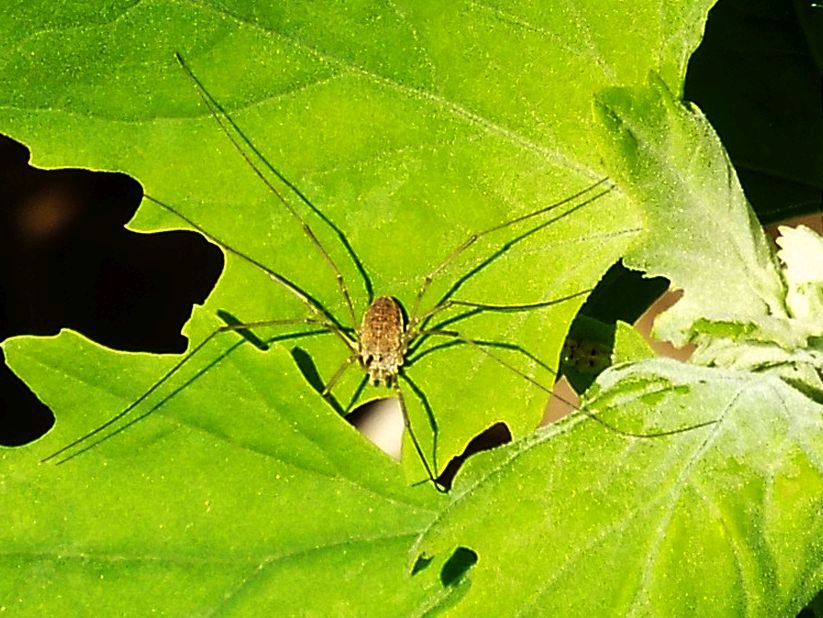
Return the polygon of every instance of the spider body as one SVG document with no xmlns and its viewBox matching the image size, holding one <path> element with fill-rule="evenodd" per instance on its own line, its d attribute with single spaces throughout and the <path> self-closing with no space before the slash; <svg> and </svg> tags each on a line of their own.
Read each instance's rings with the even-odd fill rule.
<svg viewBox="0 0 823 618">
<path fill-rule="evenodd" d="M 369 306 L 364 314 L 359 334 L 358 358 L 372 385 L 384 384 L 389 387 L 395 382 L 399 371 L 403 363 L 407 348 L 405 321 L 401 307 L 395 299 L 384 295 L 375 299 Z"/>
</svg>

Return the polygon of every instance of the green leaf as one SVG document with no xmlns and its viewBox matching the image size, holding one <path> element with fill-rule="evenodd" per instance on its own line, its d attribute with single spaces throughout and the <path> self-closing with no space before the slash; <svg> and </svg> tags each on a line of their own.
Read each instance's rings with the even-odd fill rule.
<svg viewBox="0 0 823 618">
<path fill-rule="evenodd" d="M 638 361 L 655 357 L 654 351 L 644 337 L 631 325 L 624 322 L 617 322 L 615 333 L 615 341 L 612 356 L 612 364 Z"/>
<path fill-rule="evenodd" d="M 149 196 L 173 206 L 211 234 L 299 284 L 342 322 L 355 328 L 325 257 L 236 154 L 174 59 L 178 51 L 266 157 L 340 228 L 363 264 L 374 292 L 398 297 L 410 313 L 424 277 L 473 233 L 537 210 L 603 177 L 591 116 L 592 95 L 604 87 L 638 83 L 653 68 L 677 91 L 710 2 L 636 4 L 626 13 L 603 1 L 574 6 L 413 3 L 198 3 L 167 1 L 102 5 L 28 4 L 2 21 L 6 56 L 0 74 L 0 129 L 29 145 L 35 164 L 123 171 L 140 180 Z M 50 436 L 26 449 L 1 451 L 0 491 L 10 520 L 0 533 L 7 557 L 0 580 L 0 598 L 19 615 L 61 615 L 92 607 L 101 614 L 198 613 L 353 615 L 411 615 L 446 606 L 456 609 L 479 588 L 473 573 L 490 562 L 487 552 L 473 568 L 466 556 L 445 573 L 421 563 L 410 578 L 413 539 L 436 520 L 445 500 L 428 484 L 410 488 L 399 467 L 360 437 L 309 384 L 306 374 L 329 379 L 350 353 L 332 334 L 287 340 L 262 353 L 229 332 L 215 339 L 135 413 L 152 415 L 62 466 L 36 465 L 39 460 L 112 416 L 150 387 L 178 359 L 111 352 L 68 332 L 49 339 L 21 338 L 3 345 L 13 367 L 55 411 L 58 423 Z M 492 255 L 498 258 L 463 283 L 454 298 L 502 305 L 570 298 L 539 311 L 482 314 L 456 323 L 464 336 L 522 346 L 546 366 L 514 350 L 499 353 L 526 373 L 550 384 L 567 328 L 586 294 L 640 233 L 641 217 L 626 196 L 614 191 L 582 207 L 580 201 L 484 238 L 435 278 L 423 311 Z M 412 423 L 438 471 L 480 431 L 503 420 L 515 437 L 528 435 L 542 415 L 547 395 L 469 344 L 432 352 L 406 369 L 432 406 L 436 435 L 417 396 L 406 390 Z M 204 308 L 196 310 L 185 331 L 195 345 L 220 326 L 217 310 L 243 321 L 305 317 L 308 308 L 258 269 L 229 252 L 225 274 Z M 362 314 L 369 288 L 334 231 L 278 182 L 339 267 Z M 130 227 L 143 233 L 187 226 L 147 199 Z M 333 391 L 344 407 L 360 377 L 350 370 Z M 561 213 L 569 214 L 507 246 L 519 235 Z M 499 555 L 499 566 L 513 579 L 517 564 Z M 392 393 L 371 389 L 360 400 Z M 414 451 L 403 455 L 421 473 Z M 279 332 L 254 329 L 262 339 Z"/>
<path fill-rule="evenodd" d="M 656 321 L 655 334 L 679 346 L 696 340 L 706 323 L 725 329 L 741 338 L 754 328 L 762 339 L 797 341 L 785 329 L 784 291 L 776 261 L 763 231 L 746 202 L 728 158 L 710 125 L 697 108 L 682 105 L 659 79 L 651 75 L 648 87 L 609 89 L 598 96 L 597 110 L 604 127 L 603 144 L 612 156 L 608 159 L 614 176 L 638 202 L 646 205 L 647 237 L 626 260 L 626 264 L 650 274 L 668 277 L 674 287 L 684 289 L 683 299 Z"/>
<path fill-rule="evenodd" d="M 162 413 L 64 465 L 38 464 L 38 460 L 54 443 L 47 440 L 27 450 L 0 450 L 0 489 L 8 517 L 1 533 L 5 556 L 0 594 L 6 608 L 18 615 L 66 615 L 82 607 L 107 615 L 146 615 L 154 611 L 177 615 L 222 611 L 292 614 L 315 607 L 332 609 L 341 616 L 357 610 L 368 596 L 378 605 L 409 613 L 440 585 L 420 576 L 414 589 L 407 587 L 408 572 L 402 559 L 420 527 L 430 520 L 439 502 L 430 487 L 406 488 L 397 467 L 327 408 L 316 405 L 314 391 L 303 382 L 288 352 L 278 346 L 265 354 L 243 345 L 229 356 L 206 364 L 209 380 L 197 380 L 160 409 Z M 117 409 L 131 401 L 156 370 L 156 358 L 149 355 L 113 353 L 67 332 L 55 339 L 18 339 L 3 345 L 48 405 L 97 411 Z M 84 431 L 89 421 L 77 415 L 60 419 L 67 436 Z M 271 374 L 290 378 L 289 388 L 266 386 Z M 318 591 L 318 581 L 337 582 Z M 116 379 L 131 372 L 133 380 Z"/>
<path fill-rule="evenodd" d="M 215 236 L 294 281 L 346 325 L 356 327 L 368 300 L 363 279 L 334 232 L 289 194 L 344 275 L 355 303 L 355 316 L 349 316 L 331 270 L 296 222 L 262 185 L 216 125 L 173 55 L 178 50 L 260 150 L 341 229 L 365 268 L 375 293 L 398 297 L 411 314 L 423 279 L 471 234 L 554 202 L 602 177 L 579 117 L 588 116 L 592 92 L 612 82 L 611 71 L 567 49 L 565 15 L 533 16 L 558 25 L 559 39 L 507 18 L 509 14 L 471 5 L 446 11 L 417 4 L 400 11 L 366 7 L 313 12 L 299 4 L 284 12 L 170 2 L 135 6 L 113 22 L 65 32 L 28 27 L 34 34 L 18 42 L 10 74 L 54 76 L 35 89 L 15 89 L 0 123 L 31 146 L 35 163 L 124 170 L 141 181 L 148 195 L 173 206 Z M 460 333 L 468 338 L 514 343 L 554 366 L 570 319 L 605 269 L 619 257 L 639 230 L 632 206 L 613 194 L 576 211 L 510 249 L 459 288 L 454 299 L 499 304 L 570 299 L 542 310 L 516 314 L 488 313 L 460 323 Z M 408 372 L 437 414 L 436 442 L 422 401 L 408 393 L 411 420 L 434 467 L 440 470 L 478 433 L 502 419 L 516 437 L 530 432 L 542 417 L 546 394 L 474 348 L 454 346 L 425 357 Z M 207 305 L 209 311 L 225 310 L 241 321 L 304 317 L 308 308 L 262 273 L 230 254 L 225 275 Z M 438 276 L 420 308 L 425 313 L 459 279 L 529 226 L 524 224 L 485 238 Z M 331 379 L 350 352 L 331 336 L 301 342 L 323 382 Z M 182 221 L 146 203 L 131 226 L 145 232 L 186 226 Z M 546 384 L 554 376 L 523 353 L 510 352 L 511 360 Z M 350 371 L 333 392 L 341 407 L 346 407 L 361 377 Z M 575 82 L 547 97 L 543 84 L 564 81 L 572 74 Z M 496 75 L 480 88 L 488 57 L 496 62 Z M 192 323 L 186 333 L 196 342 L 208 329 Z M 454 32 L 447 26 L 453 18 L 475 24 Z M 392 393 L 367 389 L 360 402 Z M 626 39 L 654 48 L 639 31 Z M 476 383 L 496 383 L 499 387 L 483 392 Z M 536 61 L 528 66 L 519 62 L 524 52 Z M 355 34 L 375 21 L 367 37 Z M 627 79 L 634 75 L 635 65 L 626 62 Z M 127 41 L 148 39 L 136 50 Z"/>
<path fill-rule="evenodd" d="M 613 151 L 614 173 L 637 199 L 647 205 L 649 235 L 626 260 L 629 264 L 669 278 L 675 286 L 684 289 L 684 298 L 655 321 L 655 333 L 677 344 L 697 343 L 693 361 L 700 364 L 774 372 L 820 401 L 823 397 L 823 357 L 820 353 L 820 297 L 823 281 L 815 266 L 821 259 L 823 241 L 808 228 L 784 238 L 780 262 L 748 204 L 721 145 L 700 111 L 680 105 L 660 81 L 653 78 L 648 88 L 610 89 L 598 97 L 598 111 L 606 129 L 603 142 Z M 713 226 L 702 224 L 711 219 Z"/>
<path fill-rule="evenodd" d="M 713 420 L 714 424 L 656 439 L 633 438 L 606 431 L 587 415 L 576 414 L 539 431 L 536 435 L 471 460 L 450 503 L 415 547 L 418 551 L 438 560 L 458 546 L 470 546 L 479 557 L 471 572 L 472 586 L 452 615 L 584 616 L 589 615 L 794 615 L 823 583 L 820 507 L 823 490 L 823 453 L 821 408 L 775 377 L 758 376 L 742 371 L 701 368 L 661 359 L 606 370 L 599 380 L 600 394 L 589 401 L 586 410 L 613 425 L 628 431 L 661 431 Z M 511 488 L 517 486 L 517 499 L 512 499 Z"/>
</svg>

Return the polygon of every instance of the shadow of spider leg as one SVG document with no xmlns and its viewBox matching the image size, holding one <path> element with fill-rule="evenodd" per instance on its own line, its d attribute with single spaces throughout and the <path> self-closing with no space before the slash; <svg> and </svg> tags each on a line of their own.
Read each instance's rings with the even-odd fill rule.
<svg viewBox="0 0 823 618">
<path fill-rule="evenodd" d="M 313 229 L 306 220 L 288 201 L 257 164 L 262 163 L 263 167 L 276 177 L 304 203 L 327 226 L 332 230 L 345 249 L 362 279 L 370 301 L 373 296 L 371 282 L 358 256 L 354 251 L 344 233 L 293 184 L 278 170 L 269 161 L 260 151 L 227 111 L 208 90 L 178 51 L 175 56 L 182 69 L 192 82 L 199 96 L 220 130 L 231 143 L 238 154 L 246 163 L 256 176 L 299 225 L 313 248 L 319 254 L 334 276 L 339 290 L 345 302 L 352 324 L 358 323 L 351 295 L 340 268 L 320 241 Z"/>
<path fill-rule="evenodd" d="M 604 419 L 599 415 L 564 398 L 556 393 L 553 387 L 544 384 L 533 376 L 526 373 L 494 350 L 502 350 L 516 353 L 558 377 L 559 372 L 520 345 L 512 343 L 469 338 L 454 330 L 435 328 L 421 332 L 421 337 L 443 337 L 453 340 L 443 344 L 435 345 L 419 353 L 410 359 L 410 366 L 424 357 L 455 345 L 468 345 L 496 363 L 548 395 L 559 399 L 581 414 L 603 426 L 610 431 L 628 438 L 651 439 L 674 435 L 716 424 L 718 420 L 712 420 L 673 429 L 647 432 L 636 432 L 623 429 Z M 490 306 L 481 308 L 492 311 L 517 311 L 535 308 L 534 304 L 508 307 Z"/>
<path fill-rule="evenodd" d="M 435 314 L 446 308 L 441 305 L 469 280 L 506 254 L 511 248 L 554 223 L 593 203 L 613 190 L 607 178 L 603 178 L 572 195 L 546 206 L 487 228 L 471 235 L 425 276 L 416 296 L 410 316 L 409 327 L 411 332 L 423 325 Z M 550 213 L 567 204 L 575 204 L 558 215 L 553 215 L 546 220 L 505 242 L 477 265 L 459 278 L 441 298 L 433 310 L 421 314 L 420 309 L 424 297 L 437 277 L 446 271 L 450 265 L 480 241 L 486 237 L 522 223 Z M 586 198 L 577 204 L 573 203 L 580 198 Z"/>
<path fill-rule="evenodd" d="M 159 378 L 139 397 L 122 410 L 103 423 L 42 459 L 41 464 L 57 459 L 56 464 L 62 464 L 90 450 L 114 437 L 155 412 L 182 391 L 204 375 L 244 343 L 250 342 L 260 349 L 267 349 L 272 343 L 334 333 L 336 327 L 323 321 L 310 318 L 295 318 L 227 324 L 214 330 L 187 353 Z M 291 332 L 274 336 L 262 341 L 256 335 L 244 334 L 243 338 L 235 343 L 168 393 L 146 410 L 139 409 L 145 402 L 183 369 L 221 333 L 247 331 L 253 328 L 275 327 L 285 325 L 302 325 L 316 327 L 311 330 Z"/>
<path fill-rule="evenodd" d="M 406 432 L 410 442 L 414 448 L 429 480 L 439 492 L 446 492 L 450 488 L 438 481 L 440 472 L 437 459 L 437 443 L 438 427 L 436 417 L 425 393 L 404 371 L 399 374 L 399 379 L 394 385 L 395 392 L 399 403 Z M 409 408 L 402 390 L 399 385 L 399 381 L 405 382 L 422 405 L 425 412 L 429 428 L 432 433 L 432 447 L 430 456 L 426 454 L 414 430 L 410 417 Z"/>
</svg>

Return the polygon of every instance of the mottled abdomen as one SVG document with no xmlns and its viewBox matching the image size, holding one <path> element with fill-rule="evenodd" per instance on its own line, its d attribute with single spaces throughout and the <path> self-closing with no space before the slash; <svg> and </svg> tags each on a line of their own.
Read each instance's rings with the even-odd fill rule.
<svg viewBox="0 0 823 618">
<path fill-rule="evenodd" d="M 359 342 L 360 362 L 373 384 L 383 383 L 389 385 L 393 383 L 403 362 L 406 349 L 404 320 L 401 308 L 397 301 L 390 297 L 377 297 L 365 312 L 359 334 Z"/>
</svg>

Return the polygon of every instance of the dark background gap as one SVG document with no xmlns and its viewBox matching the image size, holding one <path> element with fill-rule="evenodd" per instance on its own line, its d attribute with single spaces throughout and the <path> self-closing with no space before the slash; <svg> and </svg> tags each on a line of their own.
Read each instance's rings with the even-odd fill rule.
<svg viewBox="0 0 823 618">
<path fill-rule="evenodd" d="M 196 232 L 178 231 L 144 234 L 128 231 L 123 227 L 136 211 L 143 194 L 138 182 L 123 174 L 72 169 L 42 170 L 28 166 L 29 152 L 23 145 L 0 135 L 0 335 L 0 340 L 21 334 L 54 335 L 62 328 L 74 329 L 102 345 L 121 350 L 177 354 L 185 350 L 187 341 L 179 332 L 191 312 L 193 303 L 202 303 L 218 279 L 223 263 L 222 252 Z M 0 368 L 0 445 L 15 446 L 30 442 L 45 433 L 54 423 L 53 415 L 4 364 Z"/>
</svg>

